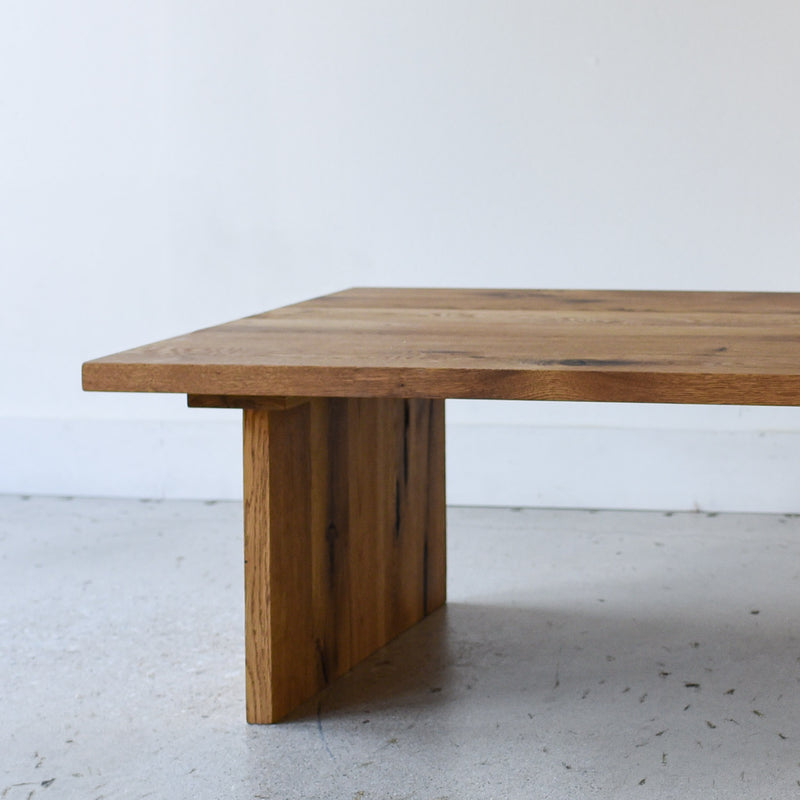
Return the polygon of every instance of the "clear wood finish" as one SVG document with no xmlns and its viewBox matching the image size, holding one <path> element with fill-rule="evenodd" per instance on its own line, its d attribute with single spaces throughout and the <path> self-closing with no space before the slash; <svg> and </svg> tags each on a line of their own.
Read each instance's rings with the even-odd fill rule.
<svg viewBox="0 0 800 800">
<path fill-rule="evenodd" d="M 278 719 L 445 601 L 444 405 L 441 400 L 317 399 L 280 410 L 252 409 L 244 411 L 246 664 L 248 721 L 265 724 Z"/>
<path fill-rule="evenodd" d="M 384 643 L 445 601 L 444 397 L 515 399 L 800 405 L 800 294 L 370 289 L 353 289 L 86 363 L 83 372 L 84 389 L 188 393 L 191 407 L 244 408 L 247 707 L 250 722 L 274 722 Z"/>
<path fill-rule="evenodd" d="M 800 294 L 765 293 L 473 290 L 417 289 L 353 289 L 89 362 L 84 365 L 84 387 L 95 390 L 182 392 L 203 395 L 259 395 L 377 397 L 460 397 L 522 399 L 792 405 L 800 404 Z"/>
</svg>

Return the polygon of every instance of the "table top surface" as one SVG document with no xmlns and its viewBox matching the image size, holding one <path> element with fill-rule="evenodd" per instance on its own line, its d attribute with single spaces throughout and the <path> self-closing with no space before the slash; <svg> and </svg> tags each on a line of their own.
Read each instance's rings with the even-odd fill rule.
<svg viewBox="0 0 800 800">
<path fill-rule="evenodd" d="M 87 362 L 83 368 L 84 389 L 106 391 L 171 392 L 204 395 L 475 398 L 776 405 L 800 405 L 800 294 L 774 293 L 359 288 L 347 290 Z"/>
</svg>

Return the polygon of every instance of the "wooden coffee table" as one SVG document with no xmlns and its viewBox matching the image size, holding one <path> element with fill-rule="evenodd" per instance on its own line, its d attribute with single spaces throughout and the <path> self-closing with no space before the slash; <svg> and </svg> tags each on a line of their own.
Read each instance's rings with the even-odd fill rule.
<svg viewBox="0 0 800 800">
<path fill-rule="evenodd" d="M 352 289 L 88 362 L 82 368 L 86 390 L 187 393 L 190 407 L 244 408 L 244 479 L 247 720 L 256 723 L 274 722 L 381 646 L 445 602 L 444 399 L 457 398 L 767 405 L 800 405 L 800 294 L 752 293 L 402 289 Z"/>
</svg>

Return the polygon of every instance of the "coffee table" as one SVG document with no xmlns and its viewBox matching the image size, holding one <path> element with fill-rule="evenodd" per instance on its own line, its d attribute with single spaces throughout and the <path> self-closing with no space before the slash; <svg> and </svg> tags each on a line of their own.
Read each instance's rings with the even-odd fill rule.
<svg viewBox="0 0 800 800">
<path fill-rule="evenodd" d="M 189 406 L 244 409 L 244 524 L 247 720 L 254 723 L 276 722 L 362 659 L 446 602 L 444 398 L 768 405 L 800 405 L 800 293 L 574 291 L 361 288 L 348 290 L 84 363 L 82 384 L 86 390 L 187 393 Z"/>
</svg>

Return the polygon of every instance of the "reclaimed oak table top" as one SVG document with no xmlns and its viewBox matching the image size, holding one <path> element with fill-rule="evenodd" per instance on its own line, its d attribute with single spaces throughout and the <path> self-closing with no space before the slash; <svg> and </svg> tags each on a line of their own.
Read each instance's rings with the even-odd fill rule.
<svg viewBox="0 0 800 800">
<path fill-rule="evenodd" d="M 281 720 L 346 671 L 443 604 L 446 595 L 445 398 L 460 398 L 772 405 L 800 405 L 800 294 L 758 293 L 400 289 L 361 289 L 344 291 L 88 362 L 83 367 L 84 388 L 91 390 L 187 393 L 190 406 L 243 408 L 245 627 L 247 720 L 256 724 Z"/>
<path fill-rule="evenodd" d="M 234 396 L 281 395 L 304 396 L 465 398 L 654 402 L 717 404 L 792 405 L 800 403 L 800 294 L 782 293 L 354 288 L 88 362 L 84 366 L 84 389 L 107 391 L 142 391 Z"/>
</svg>

